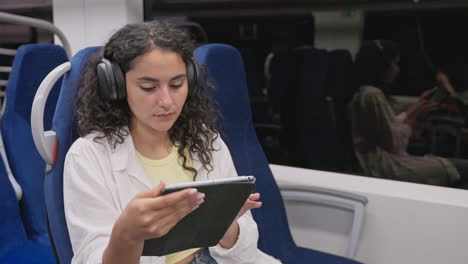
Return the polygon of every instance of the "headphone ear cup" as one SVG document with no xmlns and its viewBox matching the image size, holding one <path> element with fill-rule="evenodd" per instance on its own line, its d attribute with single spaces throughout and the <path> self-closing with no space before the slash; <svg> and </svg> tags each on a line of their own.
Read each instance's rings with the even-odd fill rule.
<svg viewBox="0 0 468 264">
<path fill-rule="evenodd" d="M 117 95 L 116 100 L 121 100 L 126 99 L 127 95 L 126 87 L 126 83 L 125 76 L 121 68 L 118 64 L 112 62 L 112 66 L 115 83 L 115 87 L 116 93 Z"/>
<path fill-rule="evenodd" d="M 126 98 L 126 86 L 125 77 L 119 65 L 111 62 L 105 58 L 102 58 L 98 64 L 96 68 L 98 83 L 100 88 L 101 94 L 106 100 L 121 100 Z"/>
<path fill-rule="evenodd" d="M 197 64 L 192 58 L 188 61 L 187 66 L 187 71 L 186 69 L 187 78 L 188 82 L 189 94 L 193 94 L 195 91 L 195 89 L 198 89 L 199 75 L 199 69 Z"/>
<path fill-rule="evenodd" d="M 115 100 L 116 97 L 117 99 L 117 95 L 114 87 L 115 87 L 114 75 L 112 72 L 112 66 L 109 60 L 102 58 L 100 62 L 98 63 L 96 67 L 96 71 L 98 82 L 98 84 L 100 88 L 100 92 L 103 97 L 108 100 Z"/>
</svg>

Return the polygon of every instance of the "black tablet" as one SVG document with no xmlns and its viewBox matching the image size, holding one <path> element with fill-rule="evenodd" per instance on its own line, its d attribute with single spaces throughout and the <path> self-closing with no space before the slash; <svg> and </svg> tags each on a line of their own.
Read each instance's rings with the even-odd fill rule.
<svg viewBox="0 0 468 264">
<path fill-rule="evenodd" d="M 227 178 L 211 180 L 199 181 L 190 182 L 184 183 L 172 184 L 166 185 L 162 192 L 163 195 L 166 194 L 179 191 L 185 189 L 190 188 L 194 188 L 198 189 L 198 188 L 206 186 L 223 184 L 238 183 L 255 183 L 255 177 L 253 176 L 238 176 L 240 177 Z"/>
<path fill-rule="evenodd" d="M 254 189 L 255 185 L 255 177 L 251 176 L 239 176 L 241 177 L 213 180 L 201 181 L 186 183 L 168 185 L 163 189 L 163 194 L 167 194 L 188 188 L 195 188 L 200 192 L 205 194 L 204 202 L 195 210 L 182 219 L 163 237 L 150 239 L 145 241 L 143 252 L 142 256 L 162 256 L 192 248 L 204 248 L 215 246 L 224 235 L 227 230 Z"/>
</svg>

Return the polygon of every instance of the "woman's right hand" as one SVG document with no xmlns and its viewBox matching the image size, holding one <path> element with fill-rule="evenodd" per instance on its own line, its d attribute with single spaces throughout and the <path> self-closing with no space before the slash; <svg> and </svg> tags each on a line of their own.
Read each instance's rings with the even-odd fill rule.
<svg viewBox="0 0 468 264">
<path fill-rule="evenodd" d="M 159 186 L 150 191 L 137 194 L 128 204 L 116 222 L 113 230 L 119 238 L 129 243 L 141 243 L 146 239 L 162 237 L 170 231 L 180 220 L 193 211 L 198 208 L 200 204 L 204 202 L 205 195 L 192 188 L 176 192 L 162 196 L 160 195 L 165 185 L 162 181 Z"/>
<path fill-rule="evenodd" d="M 422 98 L 406 112 L 406 117 L 405 121 L 408 125 L 412 126 L 417 120 L 418 119 L 425 115 L 429 112 L 435 110 L 438 106 L 438 104 Z"/>
<path fill-rule="evenodd" d="M 434 88 L 427 90 L 420 95 L 419 100 L 420 101 L 430 100 L 430 99 L 434 93 L 436 89 L 437 88 Z"/>
<path fill-rule="evenodd" d="M 444 88 L 453 96 L 457 95 L 456 94 L 456 92 L 449 79 L 447 75 L 444 73 L 440 71 L 436 73 L 436 79 L 439 84 L 441 84 L 442 88 Z"/>
</svg>

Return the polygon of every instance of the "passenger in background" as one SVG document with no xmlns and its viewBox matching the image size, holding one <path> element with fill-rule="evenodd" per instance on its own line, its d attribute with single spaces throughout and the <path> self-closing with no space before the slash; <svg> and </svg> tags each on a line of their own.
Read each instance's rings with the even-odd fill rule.
<svg viewBox="0 0 468 264">
<path fill-rule="evenodd" d="M 364 43 L 357 54 L 354 65 L 357 82 L 359 87 L 350 104 L 354 148 L 361 165 L 368 176 L 419 183 L 446 186 L 453 186 L 458 184 L 461 178 L 468 178 L 468 161 L 459 159 L 450 159 L 432 156 L 419 157 L 410 155 L 406 152 L 413 125 L 418 119 L 437 106 L 428 99 L 433 95 L 433 90 L 425 91 L 416 103 L 397 115 L 392 107 L 392 99 L 388 96 L 387 89 L 397 76 L 399 72 L 399 66 L 400 54 L 398 45 L 394 42 L 377 40 Z M 437 78 L 442 86 L 450 92 L 455 92 L 448 79 L 443 73 L 438 73 Z"/>
<path fill-rule="evenodd" d="M 112 35 L 102 52 L 90 60 L 76 102 L 76 118 L 80 137 L 72 146 L 66 156 L 64 172 L 64 203 L 66 219 L 74 254 L 73 263 L 113 263 L 195 263 L 200 264 L 233 263 L 280 263 L 257 248 L 258 230 L 249 210 L 261 206 L 258 193 L 251 195 L 222 239 L 215 247 L 188 250 L 161 257 L 142 257 L 144 240 L 164 236 L 184 217 L 199 207 L 204 201 L 204 195 L 195 189 L 189 189 L 162 196 L 160 194 L 166 183 L 172 183 L 232 177 L 237 175 L 230 153 L 215 128 L 216 115 L 206 91 L 210 86 L 199 77 L 193 57 L 193 43 L 185 33 L 169 23 L 154 21 L 127 25 Z M 212 222 L 217 219 L 205 219 Z"/>
</svg>

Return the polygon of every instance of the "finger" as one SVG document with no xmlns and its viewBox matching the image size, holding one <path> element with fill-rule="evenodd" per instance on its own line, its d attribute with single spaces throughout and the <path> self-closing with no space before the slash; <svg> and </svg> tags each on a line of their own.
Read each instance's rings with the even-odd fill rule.
<svg viewBox="0 0 468 264">
<path fill-rule="evenodd" d="M 262 202 L 259 202 L 247 200 L 246 202 L 241 209 L 236 217 L 236 219 L 237 219 L 243 215 L 248 211 L 252 209 L 259 208 L 262 206 Z"/>
<path fill-rule="evenodd" d="M 182 218 L 187 214 L 191 212 L 197 208 L 204 202 L 205 194 L 201 193 L 197 193 L 195 203 L 189 199 L 182 200 L 172 206 L 173 212 L 179 216 L 179 218 Z"/>
<path fill-rule="evenodd" d="M 246 208 L 248 210 L 256 208 L 260 208 L 262 206 L 262 202 L 252 201 L 247 201 L 245 205 L 244 205 Z"/>
<path fill-rule="evenodd" d="M 169 207 L 178 206 L 177 204 L 181 202 L 193 207 L 197 205 L 198 201 L 204 198 L 204 194 L 198 192 L 197 189 L 191 188 L 157 197 L 152 203 L 150 206 L 152 210 L 157 210 Z"/>
<path fill-rule="evenodd" d="M 154 238 L 158 238 L 163 236 L 167 234 L 177 223 L 175 220 L 174 216 L 169 214 L 155 214 L 153 218 L 154 220 L 152 224 L 148 228 L 148 234 L 146 238 L 147 239 Z"/>
<path fill-rule="evenodd" d="M 183 218 L 198 208 L 204 201 L 202 198 L 201 200 L 197 200 L 197 204 L 195 206 L 189 203 L 185 200 L 175 204 L 175 206 L 165 208 L 154 211 L 153 218 L 160 224 L 164 223 L 165 224 L 169 224 L 174 225 Z"/>
<path fill-rule="evenodd" d="M 166 208 L 159 211 L 159 213 L 154 216 L 155 221 L 158 221 L 155 231 L 153 235 L 157 237 L 164 235 L 168 232 L 181 220 L 186 216 L 198 208 L 201 203 L 203 203 L 203 198 L 195 207 L 191 206 L 187 206 L 185 203 L 185 206 L 175 207 Z"/>
<path fill-rule="evenodd" d="M 202 198 L 197 200 L 195 205 L 188 203 L 180 203 L 176 204 L 179 205 L 175 207 L 174 216 L 175 216 L 177 221 L 179 221 L 189 214 L 196 210 L 200 207 L 200 205 L 204 203 L 204 199 Z"/>
<path fill-rule="evenodd" d="M 255 194 L 250 194 L 248 199 L 251 200 L 255 201 L 256 200 L 260 199 L 260 194 L 258 193 L 253 193 Z"/>
</svg>

